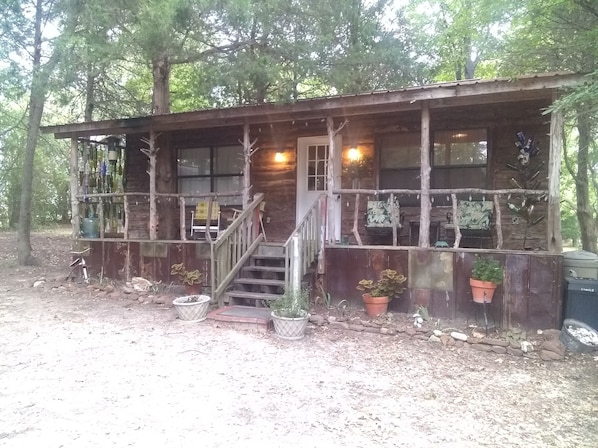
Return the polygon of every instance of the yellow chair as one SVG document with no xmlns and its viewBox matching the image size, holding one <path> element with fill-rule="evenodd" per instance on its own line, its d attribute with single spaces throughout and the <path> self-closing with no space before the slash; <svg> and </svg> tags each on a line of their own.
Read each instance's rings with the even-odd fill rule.
<svg viewBox="0 0 598 448">
<path fill-rule="evenodd" d="M 191 225 L 190 234 L 193 239 L 195 232 L 203 232 L 205 235 L 215 233 L 217 239 L 220 229 L 220 206 L 218 202 L 214 201 L 212 203 L 209 227 L 207 221 L 208 217 L 209 203 L 208 201 L 201 201 L 197 203 L 195 210 L 191 212 Z"/>
</svg>

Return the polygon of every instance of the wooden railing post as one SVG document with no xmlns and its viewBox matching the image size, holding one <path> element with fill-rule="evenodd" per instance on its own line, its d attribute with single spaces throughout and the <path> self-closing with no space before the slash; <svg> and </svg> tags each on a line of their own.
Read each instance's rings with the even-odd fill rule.
<svg viewBox="0 0 598 448">
<path fill-rule="evenodd" d="M 291 254 L 291 273 L 290 290 L 298 292 L 301 288 L 302 257 L 301 248 L 301 236 L 296 232 L 292 237 L 292 241 L 291 245 L 292 249 Z"/>
</svg>

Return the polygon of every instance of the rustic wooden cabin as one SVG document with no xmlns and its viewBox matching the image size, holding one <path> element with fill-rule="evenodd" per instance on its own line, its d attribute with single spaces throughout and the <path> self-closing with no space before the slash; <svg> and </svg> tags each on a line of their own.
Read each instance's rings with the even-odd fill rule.
<svg viewBox="0 0 598 448">
<path fill-rule="evenodd" d="M 469 317 L 475 312 L 468 283 L 474 254 L 490 255 L 503 263 L 506 276 L 489 311 L 499 327 L 560 327 L 562 296 L 559 178 L 562 123 L 561 114 L 545 112 L 562 90 L 583 81 L 576 74 L 543 74 L 512 79 L 470 80 L 351 95 L 303 100 L 287 104 L 266 104 L 46 127 L 57 138 L 71 138 L 71 186 L 73 234 L 78 245 L 92 249 L 88 261 L 91 271 L 122 280 L 137 276 L 170 282 L 170 265 L 180 262 L 206 272 L 213 300 L 223 303 L 261 303 L 310 279 L 316 295 L 330 294 L 333 300 L 358 301 L 357 281 L 389 267 L 408 275 L 409 289 L 391 304 L 391 309 L 405 312 L 423 304 L 434 317 Z"/>
</svg>

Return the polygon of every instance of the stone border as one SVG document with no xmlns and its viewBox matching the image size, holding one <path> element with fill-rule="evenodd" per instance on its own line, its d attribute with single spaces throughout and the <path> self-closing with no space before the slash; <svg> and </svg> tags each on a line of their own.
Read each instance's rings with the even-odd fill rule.
<svg viewBox="0 0 598 448">
<path fill-rule="evenodd" d="M 486 337 L 482 335 L 477 337 L 468 335 L 458 329 L 450 328 L 443 330 L 403 325 L 402 326 L 392 322 L 392 314 L 390 313 L 370 321 L 357 319 L 350 321 L 346 318 L 338 318 L 334 316 L 326 316 L 318 314 L 312 314 L 310 318 L 311 323 L 319 327 L 328 326 L 328 328 L 393 336 L 398 335 L 405 335 L 414 339 L 439 343 L 446 347 L 454 346 L 458 348 L 468 346 L 472 349 L 484 352 L 490 352 L 546 361 L 562 360 L 565 358 L 566 348 L 559 338 L 561 330 L 549 329 L 538 331 L 538 340 L 531 342 L 527 340 L 511 340 Z"/>
</svg>

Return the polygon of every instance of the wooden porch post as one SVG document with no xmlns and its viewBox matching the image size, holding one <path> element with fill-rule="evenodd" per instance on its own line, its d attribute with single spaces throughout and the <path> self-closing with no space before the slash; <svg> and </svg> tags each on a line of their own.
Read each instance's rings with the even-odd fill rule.
<svg viewBox="0 0 598 448">
<path fill-rule="evenodd" d="M 334 125 L 334 121 L 333 117 L 329 116 L 326 119 L 327 131 L 329 142 L 328 166 L 327 187 L 327 201 L 328 207 L 327 211 L 328 233 L 328 240 L 330 241 L 334 239 L 336 234 L 334 214 L 335 202 L 332 192 L 335 188 L 335 169 L 334 165 L 336 149 L 335 146 L 335 138 L 341 131 L 348 122 L 347 120 L 343 121 L 335 130 Z M 342 152 L 342 147 L 338 149 Z"/>
<path fill-rule="evenodd" d="M 428 102 L 422 102 L 421 125 L 421 181 L 420 222 L 419 247 L 429 247 L 429 240 L 430 218 L 431 209 L 430 194 L 430 173 L 431 173 L 429 152 L 430 150 L 430 114 Z"/>
<path fill-rule="evenodd" d="M 253 144 L 250 141 L 250 128 L 248 123 L 245 123 L 243 127 L 243 144 L 244 158 L 242 198 L 242 207 L 244 211 L 246 209 L 250 201 L 251 175 L 251 158 Z"/>
<path fill-rule="evenodd" d="M 149 159 L 149 178 L 150 182 L 149 203 L 149 234 L 150 240 L 157 240 L 157 217 L 156 194 L 156 165 L 157 153 L 160 149 L 156 147 L 156 140 L 157 136 L 152 129 L 150 130 L 149 139 L 142 139 L 143 142 L 147 144 L 149 148 L 141 148 L 141 150 Z"/>
<path fill-rule="evenodd" d="M 548 198 L 547 235 L 547 248 L 550 253 L 562 253 L 562 242 L 560 212 L 560 179 L 561 153 L 563 137 L 563 114 L 559 111 L 551 112 L 548 176 L 549 187 Z M 556 99 L 556 93 L 553 98 Z"/>
<path fill-rule="evenodd" d="M 74 238 L 79 237 L 81 227 L 80 227 L 79 202 L 77 197 L 79 185 L 78 153 L 78 140 L 74 136 L 71 140 L 70 157 L 70 188 L 71 210 L 72 236 Z"/>
</svg>

